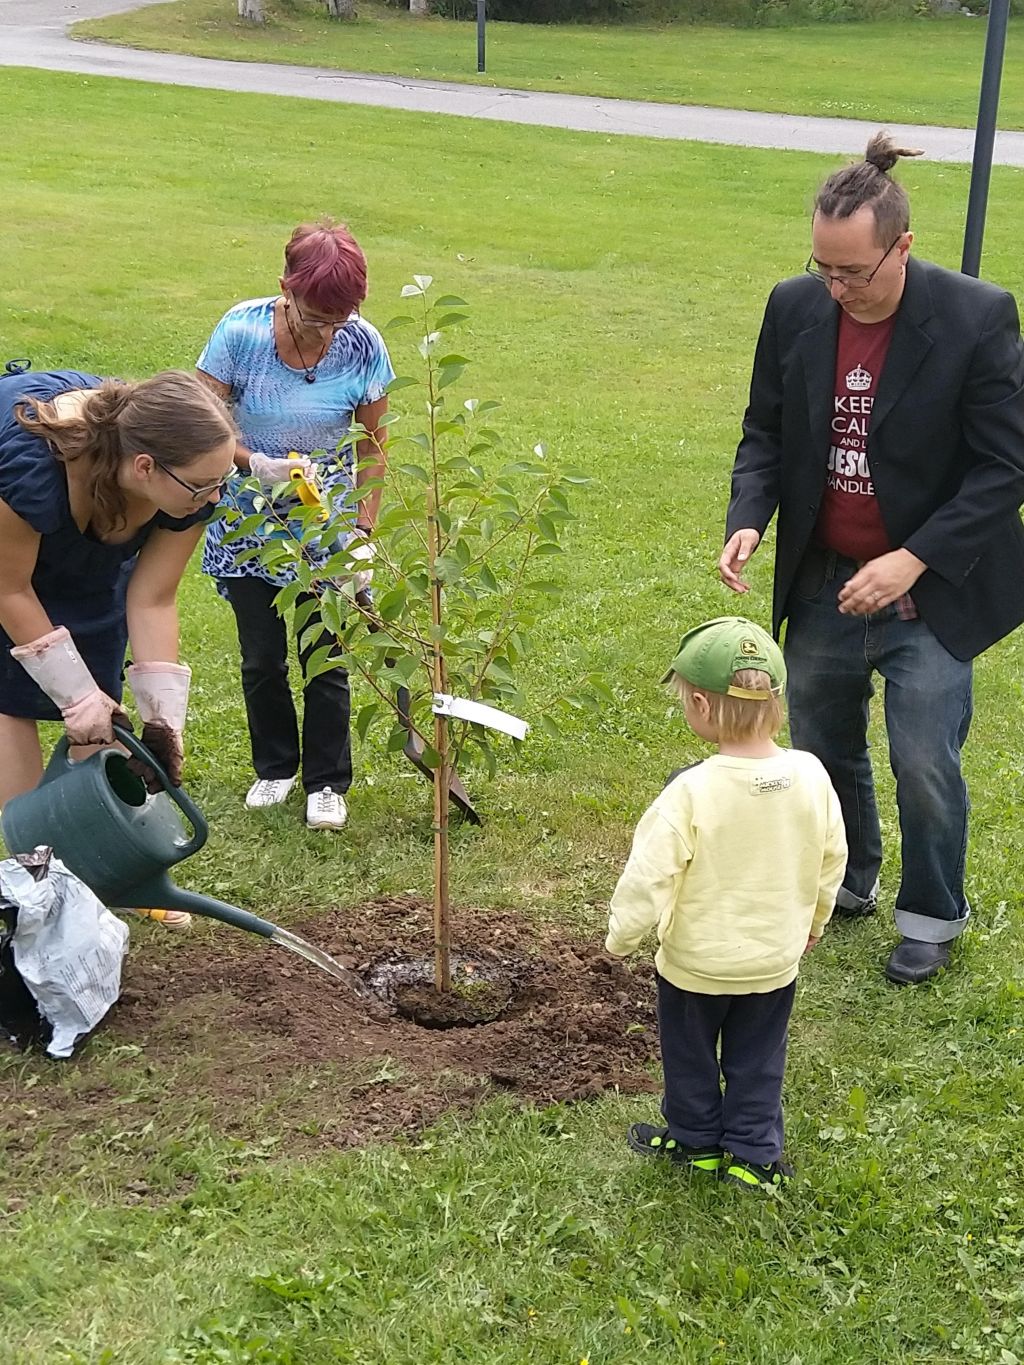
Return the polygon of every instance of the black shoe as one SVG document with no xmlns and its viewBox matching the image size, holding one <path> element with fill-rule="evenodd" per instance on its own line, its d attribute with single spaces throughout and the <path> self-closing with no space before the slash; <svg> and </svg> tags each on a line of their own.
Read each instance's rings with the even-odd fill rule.
<svg viewBox="0 0 1024 1365">
<path fill-rule="evenodd" d="M 837 901 L 834 906 L 833 914 L 836 919 L 845 920 L 852 920 L 864 918 L 872 915 L 876 912 L 878 904 L 877 896 L 872 894 L 856 907 L 849 907 Z"/>
<path fill-rule="evenodd" d="M 763 1166 L 733 1157 L 721 1176 L 722 1182 L 739 1186 L 747 1190 L 760 1189 L 777 1189 L 788 1183 L 794 1176 L 793 1167 L 781 1161 L 777 1161 Z"/>
<path fill-rule="evenodd" d="M 631 1150 L 640 1155 L 659 1157 L 687 1169 L 691 1173 L 718 1176 L 724 1161 L 724 1152 L 719 1148 L 699 1148 L 687 1147 L 671 1137 L 667 1128 L 644 1123 L 634 1123 L 627 1131 L 627 1142 Z"/>
<path fill-rule="evenodd" d="M 886 978 L 898 984 L 918 984 L 929 979 L 949 965 L 950 942 L 932 943 L 904 937 L 893 950 L 884 969 Z"/>
</svg>

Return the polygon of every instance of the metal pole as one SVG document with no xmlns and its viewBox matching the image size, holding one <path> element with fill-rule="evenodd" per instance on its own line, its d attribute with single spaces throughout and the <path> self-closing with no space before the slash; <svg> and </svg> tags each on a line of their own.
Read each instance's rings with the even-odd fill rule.
<svg viewBox="0 0 1024 1365">
<path fill-rule="evenodd" d="M 476 8 L 477 20 L 477 70 L 479 74 L 485 72 L 485 38 L 486 16 L 486 0 L 477 0 Z"/>
<path fill-rule="evenodd" d="M 1010 0 L 990 0 L 985 49 L 962 260 L 961 272 L 976 277 L 979 273 L 988 197 Z"/>
</svg>

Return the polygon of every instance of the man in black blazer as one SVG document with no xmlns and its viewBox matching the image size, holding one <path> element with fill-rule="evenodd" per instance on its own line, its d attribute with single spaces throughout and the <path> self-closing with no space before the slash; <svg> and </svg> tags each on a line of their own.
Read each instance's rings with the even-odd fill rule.
<svg viewBox="0 0 1024 1365">
<path fill-rule="evenodd" d="M 773 614 L 776 636 L 785 620 L 792 740 L 825 763 L 842 804 L 851 854 L 835 913 L 850 918 L 875 910 L 882 848 L 866 734 L 873 672 L 884 678 L 886 724 L 900 816 L 902 871 L 894 918 L 902 937 L 886 965 L 886 976 L 902 984 L 924 981 L 948 963 L 950 943 L 964 930 L 970 911 L 964 892 L 968 802 L 959 756 L 972 718 L 971 660 L 1024 621 L 1024 350 L 1013 296 L 990 284 L 911 258 L 908 197 L 887 172 L 905 152 L 880 133 L 870 141 L 865 160 L 833 175 L 817 196 L 812 224 L 812 253 L 804 275 L 778 284 L 769 299 L 754 361 L 750 397 L 734 468 L 720 576 L 736 592 L 748 591 L 742 573 L 777 509 Z"/>
</svg>

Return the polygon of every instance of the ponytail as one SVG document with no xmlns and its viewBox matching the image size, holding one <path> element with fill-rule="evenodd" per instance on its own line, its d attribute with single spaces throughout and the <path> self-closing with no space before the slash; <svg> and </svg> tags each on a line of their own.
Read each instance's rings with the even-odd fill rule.
<svg viewBox="0 0 1024 1365">
<path fill-rule="evenodd" d="M 814 213 L 830 219 L 846 219 L 865 206 L 870 206 L 875 220 L 875 235 L 878 246 L 888 247 L 910 228 L 910 201 L 903 186 L 890 178 L 889 172 L 901 157 L 913 157 L 923 154 L 918 150 L 899 147 L 886 132 L 878 132 L 869 140 L 864 159 L 832 174 L 820 189 L 814 203 Z"/>
<path fill-rule="evenodd" d="M 165 371 L 147 380 L 135 383 L 106 378 L 97 389 L 88 391 L 86 400 L 77 413 L 61 415 L 59 399 L 17 404 L 15 417 L 26 431 L 47 441 L 55 457 L 66 465 L 83 461 L 92 503 L 91 523 L 101 532 L 117 531 L 125 527 L 127 504 L 118 479 L 122 463 L 143 452 L 164 466 L 181 469 L 238 434 L 224 403 L 210 392 L 195 376 L 181 371 Z"/>
</svg>

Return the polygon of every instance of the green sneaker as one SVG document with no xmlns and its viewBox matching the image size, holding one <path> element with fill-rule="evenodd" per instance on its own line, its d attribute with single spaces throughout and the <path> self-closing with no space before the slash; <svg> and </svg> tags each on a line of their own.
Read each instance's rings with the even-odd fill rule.
<svg viewBox="0 0 1024 1365">
<path fill-rule="evenodd" d="M 685 1146 L 670 1136 L 668 1128 L 644 1123 L 634 1123 L 627 1131 L 627 1143 L 631 1150 L 640 1155 L 663 1158 L 686 1169 L 691 1173 L 718 1176 L 724 1163 L 724 1152 L 719 1148 L 694 1148 Z"/>
<path fill-rule="evenodd" d="M 767 1165 L 759 1165 L 733 1157 L 721 1176 L 722 1182 L 736 1185 L 746 1189 L 776 1189 L 788 1184 L 794 1175 L 793 1167 L 781 1161 L 776 1161 Z"/>
</svg>

